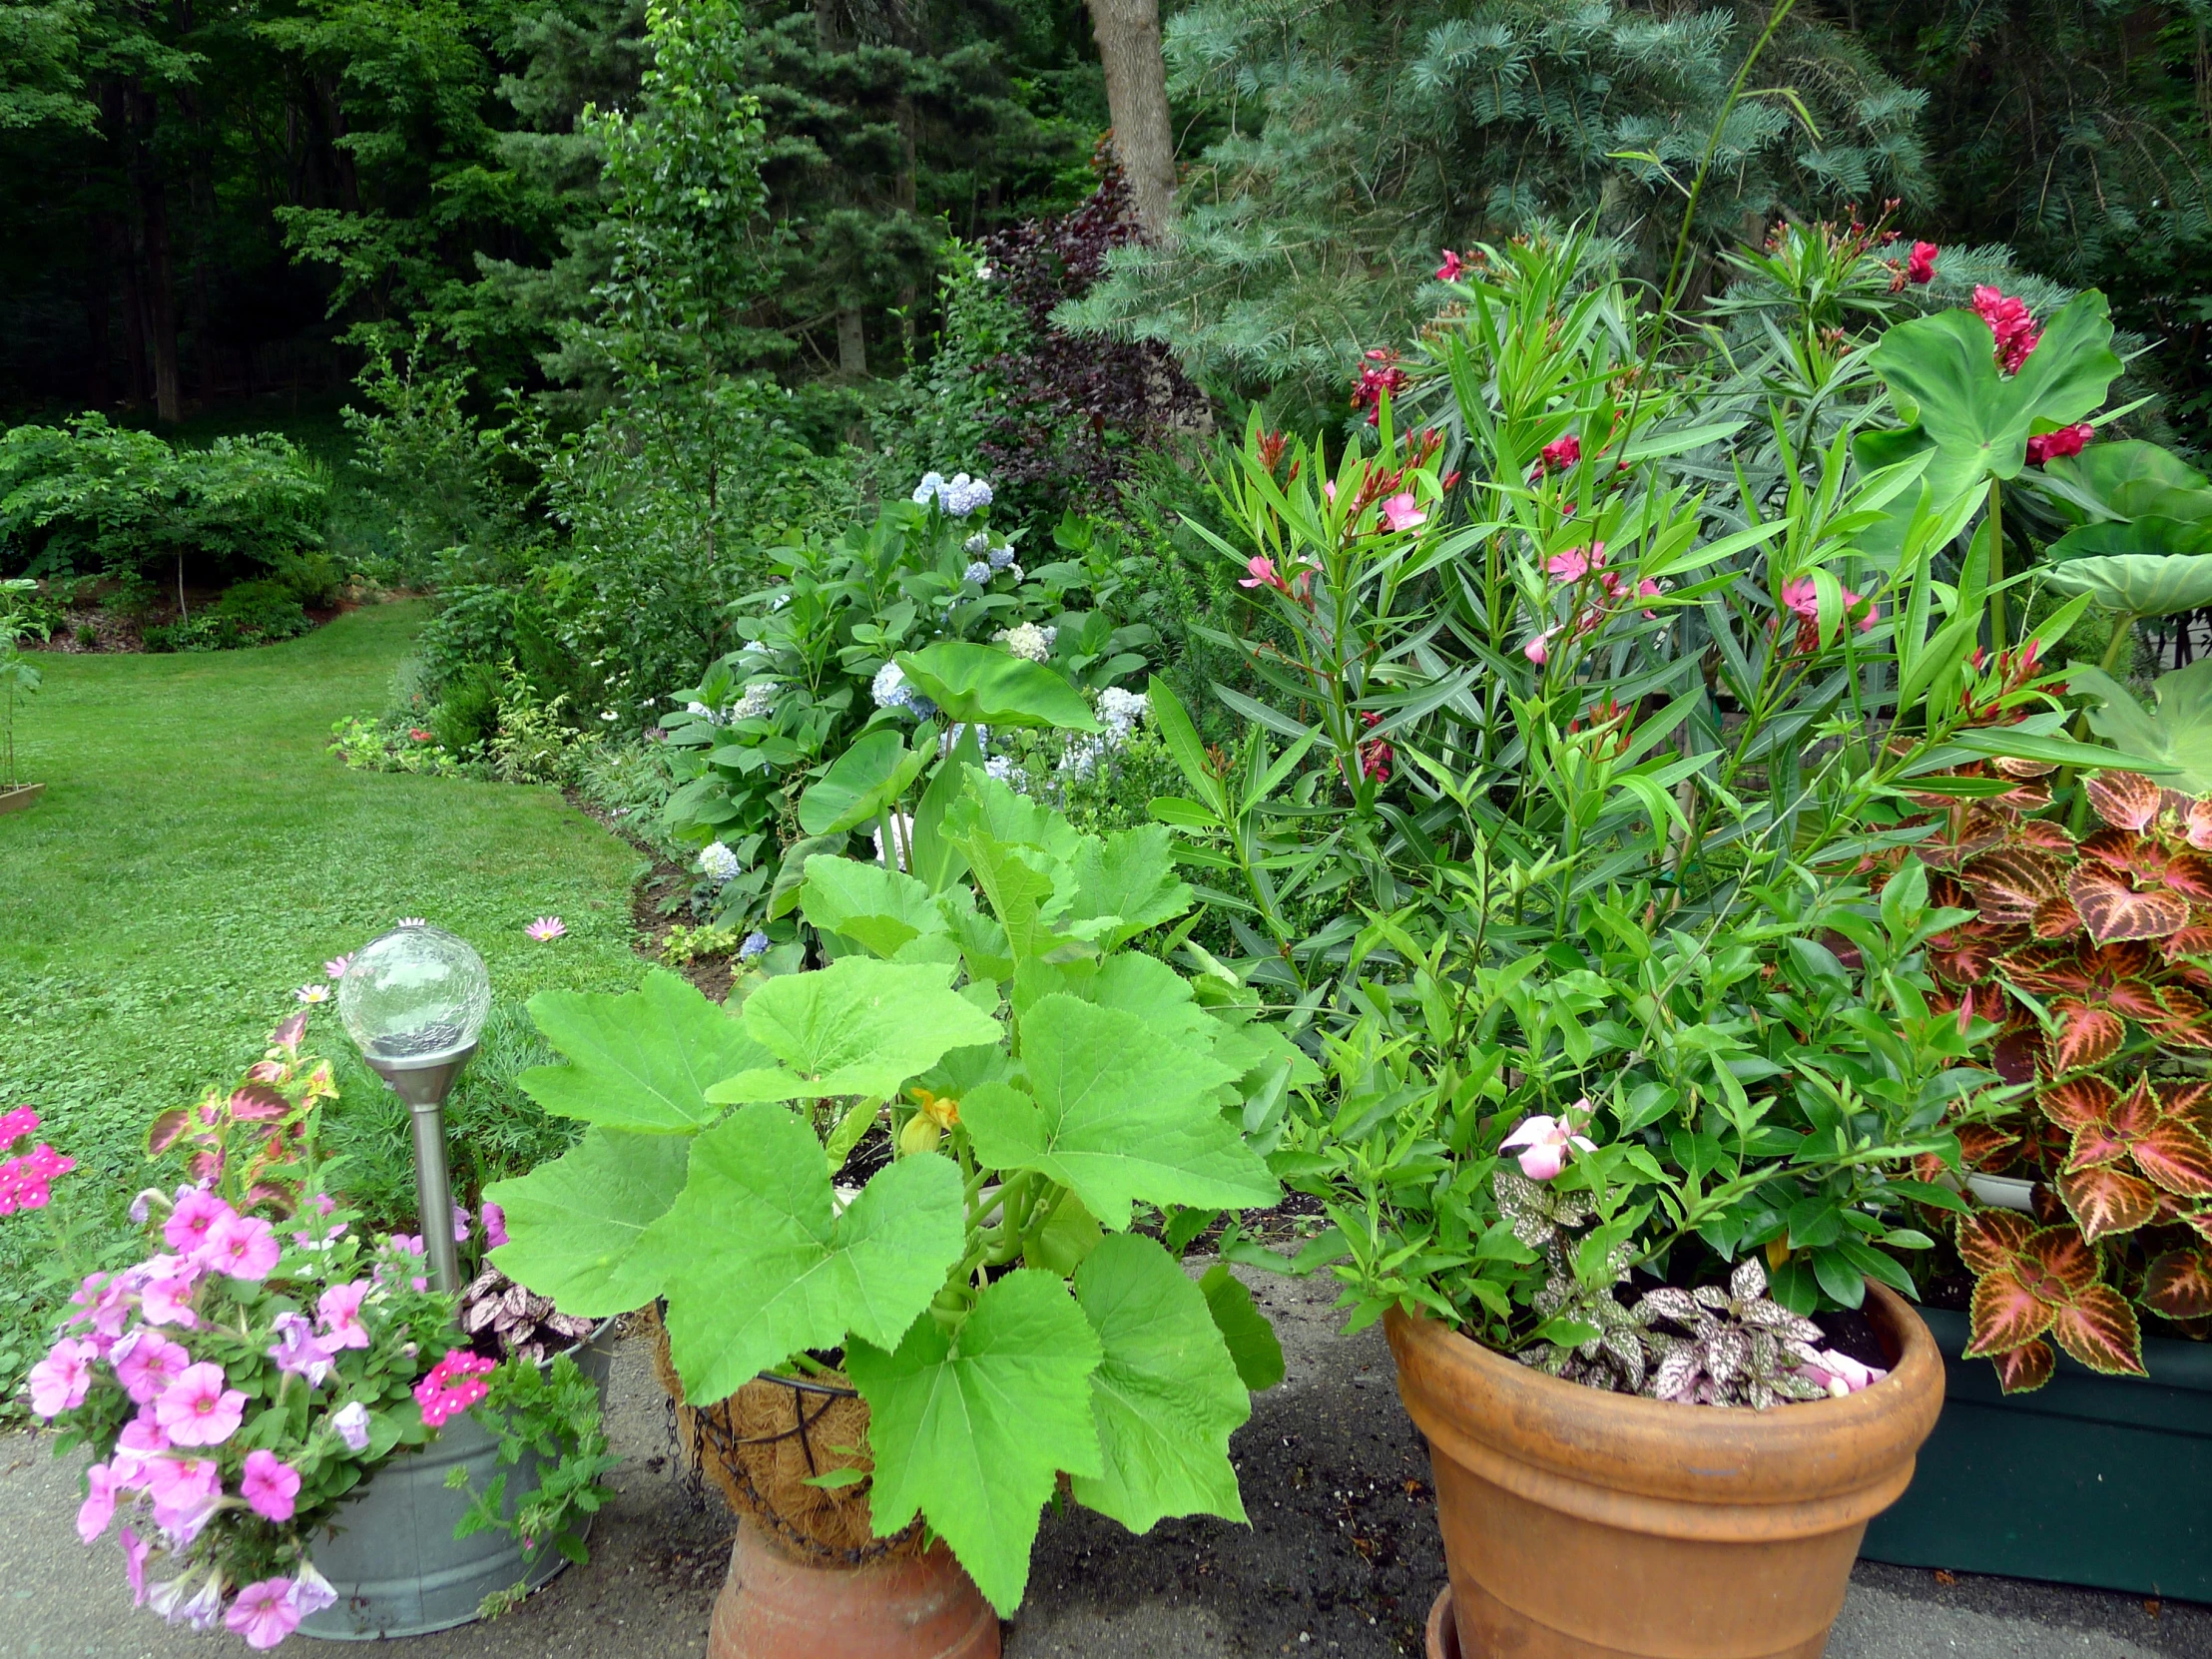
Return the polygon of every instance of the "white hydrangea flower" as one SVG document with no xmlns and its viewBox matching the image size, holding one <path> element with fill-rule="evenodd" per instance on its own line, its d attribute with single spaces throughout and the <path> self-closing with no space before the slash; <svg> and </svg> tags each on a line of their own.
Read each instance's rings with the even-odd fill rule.
<svg viewBox="0 0 2212 1659">
<path fill-rule="evenodd" d="M 693 700 L 687 703 L 685 712 L 692 716 L 706 720 L 709 724 L 720 724 L 719 716 L 705 703 L 697 700 Z"/>
<path fill-rule="evenodd" d="M 910 497 L 915 504 L 926 506 L 946 489 L 946 481 L 940 473 L 933 470 L 925 473 Z"/>
<path fill-rule="evenodd" d="M 741 699 L 727 711 L 724 719 L 729 722 L 766 718 L 775 709 L 777 686 L 772 682 L 765 682 L 749 688 Z"/>
<path fill-rule="evenodd" d="M 737 853 L 718 839 L 702 850 L 698 861 L 701 872 L 716 882 L 726 882 L 741 873 L 744 866 Z"/>
<path fill-rule="evenodd" d="M 993 637 L 995 642 L 1003 644 L 1011 654 L 1033 662 L 1042 663 L 1048 659 L 1056 634 L 1056 628 L 1039 626 L 1033 623 L 1024 623 L 1010 629 L 998 631 Z"/>
<path fill-rule="evenodd" d="M 977 532 L 967 538 L 963 544 L 963 550 L 972 556 L 983 557 L 993 552 L 989 532 L 986 530 Z"/>
<path fill-rule="evenodd" d="M 991 756 L 984 761 L 984 770 L 988 776 L 1019 793 L 1024 793 L 1026 777 L 1012 758 L 1004 756 Z"/>
<path fill-rule="evenodd" d="M 1108 745 L 1102 737 L 1071 738 L 1056 769 L 1059 773 L 1077 779 L 1088 779 L 1096 772 L 1099 763 L 1108 752 Z"/>
<path fill-rule="evenodd" d="M 886 662 L 876 673 L 871 683 L 870 694 L 875 706 L 885 708 L 906 706 L 913 694 L 906 684 L 903 672 L 895 662 Z"/>
<path fill-rule="evenodd" d="M 1149 716 L 1149 702 L 1147 694 L 1109 687 L 1100 693 L 1097 702 L 1097 712 L 1100 719 L 1107 727 L 1112 746 L 1117 748 L 1126 742 L 1135 726 Z"/>
<path fill-rule="evenodd" d="M 941 508 L 949 518 L 964 518 L 976 511 L 991 505 L 994 498 L 992 487 L 985 481 L 960 472 L 947 482 L 941 480 L 935 494 Z"/>
</svg>

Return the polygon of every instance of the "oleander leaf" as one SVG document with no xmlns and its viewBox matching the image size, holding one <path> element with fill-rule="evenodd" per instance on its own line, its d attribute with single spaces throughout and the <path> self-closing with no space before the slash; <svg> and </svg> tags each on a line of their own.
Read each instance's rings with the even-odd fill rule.
<svg viewBox="0 0 2212 1659">
<path fill-rule="evenodd" d="M 1209 1513 L 1240 1522 L 1246 1519 L 1228 1449 L 1230 1434 L 1250 1416 L 1250 1397 L 1201 1290 L 1155 1240 L 1127 1233 L 1103 1240 L 1074 1275 L 1076 1300 L 1098 1337 L 1103 1359 L 1089 1381 L 1102 1467 L 1099 1474 L 1074 1478 L 1074 1497 L 1141 1535 L 1165 1516 Z"/>
<path fill-rule="evenodd" d="M 954 1048 L 998 1042 L 1004 1034 L 999 1024 L 949 988 L 953 969 L 950 964 L 885 962 L 847 955 L 820 971 L 776 976 L 755 990 L 744 1004 L 743 1025 L 774 1064 L 740 1072 L 713 1086 L 708 1098 L 724 1102 L 769 1101 L 847 1095 L 888 1096 Z"/>
<path fill-rule="evenodd" d="M 617 994 L 556 991 L 538 992 L 527 1004 L 535 1023 L 568 1063 L 527 1069 L 515 1081 L 546 1111 L 608 1128 L 660 1134 L 695 1134 L 723 1117 L 722 1108 L 708 1099 L 708 1087 L 738 1072 L 773 1063 L 774 1056 L 750 1036 L 743 1025 L 678 975 L 655 968 L 636 991 Z"/>
<path fill-rule="evenodd" d="M 1194 1050 L 1155 1041 L 1137 1016 L 1056 993 L 1040 998 L 1019 1019 L 1022 1059 L 1030 1083 L 1027 1094 L 1005 1083 L 987 1084 L 962 1100 L 962 1113 L 980 1161 L 999 1170 L 1032 1169 L 1075 1191 L 1103 1225 L 1116 1232 L 1128 1228 L 1133 1202 L 1231 1208 L 1273 1205 L 1281 1196 L 1276 1180 L 1216 1106 L 1216 1093 L 1235 1074 Z"/>
<path fill-rule="evenodd" d="M 672 1357 L 692 1404 L 712 1403 L 801 1349 L 837 1347 L 851 1337 L 894 1348 L 941 1288 L 964 1247 L 964 1215 L 959 1170 L 933 1152 L 904 1157 L 878 1171 L 840 1216 L 820 1142 L 802 1119 L 779 1104 L 746 1105 L 693 1145 L 689 1181 L 645 1242 L 663 1274 Z"/>
<path fill-rule="evenodd" d="M 846 1371 L 870 1410 L 868 1437 L 874 1465 L 870 1520 L 878 1536 L 895 1534 L 919 1512 L 945 1540 L 995 1609 L 1009 1616 L 1023 1599 L 1041 1510 L 1062 1469 L 1079 1478 L 1099 1475 L 1102 1466 L 1088 1381 L 1104 1357 L 1098 1338 L 1061 1278 L 1021 1268 L 989 1284 L 954 1335 L 933 1319 L 918 1319 L 891 1351 L 861 1339 L 847 1346 Z"/>
<path fill-rule="evenodd" d="M 512 1280 L 553 1301 L 562 1313 L 596 1319 L 631 1312 L 652 1302 L 662 1290 L 660 1267 L 638 1249 L 649 1227 L 665 1214 L 685 1185 L 692 1139 L 593 1128 L 571 1150 L 520 1178 L 492 1184 L 483 1196 L 503 1209 L 509 1243 L 493 1250 L 488 1259 Z"/>
</svg>

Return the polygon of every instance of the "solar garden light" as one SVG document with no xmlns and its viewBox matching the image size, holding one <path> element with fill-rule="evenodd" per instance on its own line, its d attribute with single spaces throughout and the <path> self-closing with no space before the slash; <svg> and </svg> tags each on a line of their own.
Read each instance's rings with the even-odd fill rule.
<svg viewBox="0 0 2212 1659">
<path fill-rule="evenodd" d="M 376 938 L 354 954 L 338 986 L 338 1012 L 364 1060 L 408 1105 L 411 1115 L 421 1236 L 431 1283 L 447 1295 L 459 1290 L 443 1118 L 444 1100 L 474 1051 L 489 1008 L 490 979 L 482 958 L 466 941 L 441 928 L 407 923 Z"/>
</svg>

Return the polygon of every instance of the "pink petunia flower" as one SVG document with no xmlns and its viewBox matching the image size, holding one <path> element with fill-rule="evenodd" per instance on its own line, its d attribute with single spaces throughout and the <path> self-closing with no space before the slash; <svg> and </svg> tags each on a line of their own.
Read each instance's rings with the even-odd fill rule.
<svg viewBox="0 0 2212 1659">
<path fill-rule="evenodd" d="M 1593 1152 L 1596 1144 L 1586 1136 L 1572 1131 L 1570 1119 L 1535 1115 L 1521 1123 L 1501 1144 L 1501 1149 L 1522 1148 L 1518 1161 L 1522 1174 L 1529 1180 L 1543 1182 L 1555 1178 L 1563 1169 L 1570 1147 Z M 1577 1103 L 1577 1109 L 1588 1110 L 1589 1102 L 1584 1100 Z"/>
<path fill-rule="evenodd" d="M 271 1224 L 262 1218 L 233 1217 L 216 1225 L 200 1255 L 208 1269 L 238 1280 L 257 1283 L 266 1279 L 278 1263 L 281 1251 Z"/>
<path fill-rule="evenodd" d="M 534 941 L 547 942 L 565 935 L 567 930 L 561 918 L 556 915 L 538 917 L 524 928 L 526 935 Z"/>
<path fill-rule="evenodd" d="M 147 1600 L 146 1566 L 153 1547 L 151 1539 L 142 1539 L 132 1526 L 126 1524 L 120 1530 L 120 1539 L 125 1555 L 127 1581 L 133 1593 L 134 1606 L 143 1606 Z"/>
<path fill-rule="evenodd" d="M 1400 532 L 1416 528 L 1426 521 L 1427 515 L 1418 508 L 1411 492 L 1399 492 L 1384 500 L 1381 507 L 1383 523 L 1389 531 Z"/>
<path fill-rule="evenodd" d="M 1937 245 L 1922 241 L 1916 241 L 1910 253 L 1906 276 L 1908 281 L 1915 284 L 1925 285 L 1933 280 L 1935 262 L 1939 252 Z"/>
<path fill-rule="evenodd" d="M 282 1522 L 291 1519 L 301 1481 L 299 1473 L 267 1449 L 255 1448 L 246 1456 L 240 1487 L 241 1494 L 256 1513 L 273 1522 Z"/>
<path fill-rule="evenodd" d="M 187 1350 L 150 1327 L 143 1327 L 124 1338 L 110 1355 L 111 1362 L 130 1398 L 141 1405 L 156 1401 L 192 1362 Z"/>
<path fill-rule="evenodd" d="M 333 1586 L 309 1561 L 302 1560 L 290 1592 L 293 1604 L 303 1618 L 334 1604 L 339 1599 Z"/>
<path fill-rule="evenodd" d="M 470 1239 L 469 1218 L 469 1211 L 463 1206 L 455 1202 L 452 1206 L 453 1216 L 453 1237 L 456 1244 L 466 1243 Z"/>
<path fill-rule="evenodd" d="M 171 1446 L 168 1436 L 159 1426 L 153 1404 L 141 1405 L 138 1415 L 123 1425 L 109 1462 L 116 1486 L 121 1490 L 137 1490 L 150 1486 L 155 1478 L 154 1464 Z"/>
<path fill-rule="evenodd" d="M 191 1305 L 196 1286 L 195 1279 L 184 1274 L 152 1280 L 141 1293 L 141 1315 L 149 1324 L 161 1326 L 174 1325 L 187 1329 L 197 1328 L 198 1318 Z"/>
<path fill-rule="evenodd" d="M 76 1339 L 62 1339 L 29 1374 L 31 1410 L 36 1416 L 50 1418 L 83 1403 L 92 1382 L 92 1366 L 97 1354 L 90 1344 Z"/>
<path fill-rule="evenodd" d="M 348 1449 L 357 1452 L 365 1448 L 369 1442 L 371 1427 L 369 1414 L 363 1402 L 354 1399 L 330 1415 L 330 1425 Z"/>
<path fill-rule="evenodd" d="M 487 1247 L 494 1249 L 503 1248 L 509 1243 L 505 1227 L 503 1210 L 499 1205 L 487 1199 L 481 1204 L 480 1217 Z"/>
<path fill-rule="evenodd" d="M 76 1519 L 76 1527 L 83 1543 L 89 1545 L 106 1531 L 113 1518 L 117 1488 L 111 1468 L 106 1463 L 94 1463 L 87 1470 L 88 1492 L 81 1504 Z"/>
<path fill-rule="evenodd" d="M 219 1463 L 213 1458 L 185 1458 L 163 1457 L 149 1466 L 149 1491 L 153 1501 L 153 1518 L 173 1550 L 181 1551 L 189 1547 L 220 1507 L 223 1498 Z"/>
<path fill-rule="evenodd" d="M 291 1580 L 272 1577 L 247 1586 L 240 1591 L 224 1620 L 227 1627 L 242 1637 L 250 1648 L 264 1650 L 276 1647 L 297 1629 L 301 1615 L 291 1596 Z"/>
<path fill-rule="evenodd" d="M 241 1390 L 227 1386 L 228 1379 L 221 1365 L 205 1362 L 188 1367 L 156 1402 L 158 1422 L 178 1446 L 214 1446 L 226 1442 L 240 1427 L 247 1395 Z"/>
<path fill-rule="evenodd" d="M 1887 1370 L 1869 1367 L 1849 1356 L 1833 1349 L 1819 1352 L 1812 1361 L 1802 1362 L 1793 1368 L 1797 1375 L 1826 1389 L 1834 1397 L 1845 1397 L 1871 1385 L 1889 1375 Z"/>
<path fill-rule="evenodd" d="M 369 1336 L 359 1317 L 359 1307 L 372 1288 L 370 1281 L 362 1280 L 326 1289 L 317 1302 L 317 1323 L 337 1349 L 366 1349 L 369 1345 Z"/>
<path fill-rule="evenodd" d="M 163 1227 L 163 1237 L 172 1250 L 188 1257 L 197 1253 L 206 1243 L 210 1234 L 218 1223 L 236 1216 L 230 1205 L 211 1193 L 194 1188 L 183 1189 Z"/>
</svg>

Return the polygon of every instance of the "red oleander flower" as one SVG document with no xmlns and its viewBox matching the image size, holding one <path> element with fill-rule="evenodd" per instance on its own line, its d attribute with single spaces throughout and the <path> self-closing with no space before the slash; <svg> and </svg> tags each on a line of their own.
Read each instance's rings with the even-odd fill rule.
<svg viewBox="0 0 2212 1659">
<path fill-rule="evenodd" d="M 2077 422 L 2046 434 L 2032 435 L 2026 439 L 2025 458 L 2027 465 L 2041 467 L 2050 459 L 2078 455 L 2094 435 L 2094 427 L 2086 422 Z"/>
<path fill-rule="evenodd" d="M 1906 271 L 1907 281 L 1915 284 L 1924 285 L 1932 281 L 1935 262 L 1939 252 L 1937 245 L 1917 240 L 1912 249 Z"/>
</svg>

